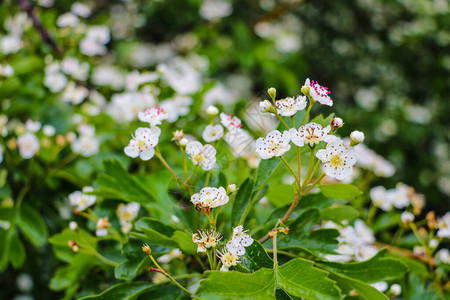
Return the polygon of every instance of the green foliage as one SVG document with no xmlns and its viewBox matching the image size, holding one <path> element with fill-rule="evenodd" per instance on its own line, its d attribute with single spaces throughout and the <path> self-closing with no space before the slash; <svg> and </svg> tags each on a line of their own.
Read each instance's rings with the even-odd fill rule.
<svg viewBox="0 0 450 300">
<path fill-rule="evenodd" d="M 323 185 L 319 186 L 319 188 L 321 192 L 324 196 L 336 199 L 351 199 L 355 197 L 360 196 L 362 193 L 358 189 L 358 188 L 352 185 L 348 184 L 332 184 L 330 185 Z"/>
<path fill-rule="evenodd" d="M 251 198 L 254 184 L 252 178 L 247 178 L 242 184 L 239 189 L 236 195 L 232 208 L 231 223 L 233 226 L 237 226 L 240 219 L 251 202 Z"/>
<path fill-rule="evenodd" d="M 43 219 L 36 210 L 31 207 L 27 205 L 23 205 L 20 209 L 18 216 L 17 223 L 23 234 L 34 244 L 38 246 L 42 246 L 46 243 L 48 236 L 48 231 Z"/>
</svg>

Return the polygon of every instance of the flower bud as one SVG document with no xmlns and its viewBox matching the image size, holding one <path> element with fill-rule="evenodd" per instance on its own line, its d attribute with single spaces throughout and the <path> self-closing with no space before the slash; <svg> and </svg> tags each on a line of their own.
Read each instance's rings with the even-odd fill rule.
<svg viewBox="0 0 450 300">
<path fill-rule="evenodd" d="M 270 96 L 274 101 L 276 97 L 276 89 L 273 87 L 272 87 L 267 90 L 269 91 L 267 91 Z"/>
<path fill-rule="evenodd" d="M 409 212 L 406 211 L 401 214 L 401 219 L 402 223 L 407 224 L 414 221 L 414 217 L 415 218 L 413 214 Z"/>
<path fill-rule="evenodd" d="M 305 96 L 309 96 L 310 87 L 306 85 L 304 85 L 303 87 L 302 85 L 301 91 Z"/>
<path fill-rule="evenodd" d="M 148 244 L 144 244 L 142 247 L 142 251 L 150 256 L 151 254 L 151 249 L 149 245 Z"/>
<path fill-rule="evenodd" d="M 268 112 L 272 109 L 272 105 L 269 100 L 264 100 L 259 103 L 259 107 L 260 111 L 264 113 L 264 112 Z"/>
<path fill-rule="evenodd" d="M 69 224 L 69 228 L 72 230 L 76 230 L 78 229 L 78 225 L 75 221 L 71 221 Z"/>
<path fill-rule="evenodd" d="M 183 138 L 179 141 L 180 145 L 185 146 L 187 145 L 189 141 L 188 140 L 187 138 Z"/>
<path fill-rule="evenodd" d="M 436 248 L 438 246 L 439 242 L 437 239 L 431 239 L 429 242 L 429 246 L 432 248 Z"/>
<path fill-rule="evenodd" d="M 332 130 L 336 130 L 341 127 L 343 126 L 343 120 L 341 118 L 337 117 L 335 118 L 333 118 L 331 122 L 331 126 Z"/>
<path fill-rule="evenodd" d="M 211 105 L 207 107 L 206 111 L 209 116 L 212 117 L 216 116 L 219 112 L 218 108 L 214 106 Z"/>
<path fill-rule="evenodd" d="M 236 191 L 236 184 L 230 184 L 229 186 L 228 184 L 227 190 L 227 194 L 231 194 Z"/>
<path fill-rule="evenodd" d="M 106 217 L 102 218 L 100 218 L 97 223 L 96 229 L 104 229 L 108 227 L 109 225 L 110 227 L 110 223 L 108 222 L 108 218 Z"/>
<path fill-rule="evenodd" d="M 350 134 L 351 142 L 351 146 L 354 146 L 358 144 L 363 142 L 365 138 L 364 133 L 360 131 L 355 130 Z"/>
<path fill-rule="evenodd" d="M 390 289 L 390 293 L 391 292 L 396 296 L 400 295 L 402 290 L 401 286 L 398 284 L 393 284 Z"/>
</svg>

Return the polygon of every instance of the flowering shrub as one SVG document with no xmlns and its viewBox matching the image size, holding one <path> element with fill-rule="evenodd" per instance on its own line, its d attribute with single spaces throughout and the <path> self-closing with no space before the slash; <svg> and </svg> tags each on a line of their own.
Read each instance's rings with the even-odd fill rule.
<svg viewBox="0 0 450 300">
<path fill-rule="evenodd" d="M 448 296 L 450 215 L 424 211 L 426 197 L 407 184 L 384 185 L 380 178 L 392 178 L 399 163 L 395 165 L 364 144 L 365 139 L 378 133 L 356 130 L 353 120 L 343 116 L 345 94 L 339 86 L 335 91 L 314 80 L 290 79 L 288 69 L 296 67 L 283 65 L 279 72 L 272 69 L 270 60 L 262 62 L 257 51 L 232 53 L 228 38 L 219 35 L 213 50 L 221 55 L 206 57 L 198 45 L 208 38 L 210 29 L 234 13 L 231 1 L 207 0 L 183 6 L 197 5 L 198 14 L 208 23 L 197 31 L 177 35 L 171 43 L 149 44 L 138 35 L 145 23 L 138 1 L 125 1 L 114 4 L 39 0 L 34 8 L 29 1 L 21 0 L 14 3 L 8 1 L 0 10 L 5 30 L 0 36 L 0 92 L 2 112 L 0 116 L 0 268 L 8 278 L 0 296 L 10 299 L 15 292 L 10 283 L 13 277 L 22 297 L 29 297 L 34 285 L 46 291 L 33 290 L 34 296 L 92 299 L 145 299 L 149 298 L 186 299 L 333 299 L 350 298 L 373 299 L 402 298 L 438 299 Z M 265 72 L 276 73 L 282 86 L 294 81 L 293 96 L 279 97 L 275 88 L 269 88 L 262 98 L 251 102 L 246 76 L 234 74 L 225 80 L 214 79 L 215 69 L 228 64 L 227 50 L 244 67 L 259 62 Z M 276 57 L 288 57 L 301 47 L 296 19 L 288 14 L 275 23 L 262 19 L 252 25 L 268 53 L 275 47 Z M 360 88 L 355 93 L 358 105 L 371 112 L 377 92 Z M 236 48 L 249 39 L 236 21 Z M 159 3 L 144 4 L 142 11 L 158 9 Z M 318 16 L 308 3 L 300 12 Z M 278 5 L 261 2 L 261 9 L 279 9 Z M 315 44 L 314 39 L 306 34 L 305 48 Z M 348 54 L 340 42 L 334 45 L 342 55 Z M 436 3 L 428 7 L 430 16 L 438 15 L 434 7 Z M 400 92 L 383 80 L 391 94 Z M 357 1 L 360 8 L 373 4 Z M 410 34 L 403 29 L 400 37 Z"/>
</svg>

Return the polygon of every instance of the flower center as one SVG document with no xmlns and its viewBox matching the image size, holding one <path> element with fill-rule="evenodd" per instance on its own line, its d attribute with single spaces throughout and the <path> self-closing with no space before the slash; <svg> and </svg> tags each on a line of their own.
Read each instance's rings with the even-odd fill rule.
<svg viewBox="0 0 450 300">
<path fill-rule="evenodd" d="M 343 160 L 342 159 L 339 155 L 336 155 L 332 156 L 330 160 L 330 164 L 334 167 L 338 167 L 342 165 Z"/>
<path fill-rule="evenodd" d="M 138 149 L 142 152 L 143 150 L 147 148 L 147 146 L 145 142 L 146 141 L 139 140 L 137 144 Z"/>
<path fill-rule="evenodd" d="M 130 212 L 126 211 L 122 212 L 120 215 L 120 219 L 124 220 L 125 221 L 130 221 L 132 218 L 132 214 Z"/>
<path fill-rule="evenodd" d="M 205 156 L 204 155 L 200 153 L 201 154 L 195 154 L 193 158 L 194 161 L 198 163 L 202 162 L 205 158 Z"/>
</svg>

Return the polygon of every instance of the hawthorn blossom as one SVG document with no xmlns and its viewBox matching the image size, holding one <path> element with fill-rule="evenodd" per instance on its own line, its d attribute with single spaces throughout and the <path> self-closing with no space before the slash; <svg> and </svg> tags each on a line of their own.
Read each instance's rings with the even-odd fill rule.
<svg viewBox="0 0 450 300">
<path fill-rule="evenodd" d="M 327 144 L 326 149 L 321 149 L 317 151 L 316 156 L 319 159 L 324 163 L 323 168 L 326 175 L 330 177 L 342 180 L 352 175 L 353 171 L 352 167 L 357 161 L 355 153 L 353 147 L 347 148 L 341 139 L 336 138 L 335 140 Z"/>
<path fill-rule="evenodd" d="M 14 75 L 14 69 L 7 63 L 5 64 L 0 64 L 0 76 L 10 77 L 10 76 Z"/>
<path fill-rule="evenodd" d="M 402 223 L 407 224 L 411 222 L 413 222 L 415 217 L 414 216 L 411 212 L 405 211 L 401 214 L 401 219 Z"/>
<path fill-rule="evenodd" d="M 306 106 L 306 96 L 299 96 L 295 97 L 288 97 L 284 99 L 278 100 L 277 100 L 275 104 L 277 109 L 277 111 L 281 116 L 285 116 L 289 117 L 295 115 L 298 111 L 303 110 Z M 264 103 L 264 109 L 267 105 L 267 103 Z"/>
<path fill-rule="evenodd" d="M 57 20 L 57 26 L 60 27 L 75 27 L 79 24 L 79 20 L 77 16 L 70 12 L 68 12 L 59 16 Z"/>
<path fill-rule="evenodd" d="M 211 209 L 228 203 L 229 199 L 225 189 L 222 187 L 217 188 L 213 187 L 204 187 L 200 192 L 195 194 L 191 196 L 191 201 L 196 207 L 207 208 Z"/>
<path fill-rule="evenodd" d="M 30 131 L 19 136 L 17 140 L 17 143 L 19 150 L 20 155 L 25 159 L 29 159 L 34 156 L 37 151 L 38 151 L 40 147 L 37 137 L 32 133 Z"/>
<path fill-rule="evenodd" d="M 444 216 L 438 219 L 438 226 L 439 230 L 437 232 L 437 236 L 445 238 L 450 238 L 450 212 L 447 212 Z"/>
<path fill-rule="evenodd" d="M 188 114 L 190 110 L 190 106 L 193 102 L 193 99 L 191 97 L 183 95 L 178 95 L 174 97 L 161 102 L 161 109 L 163 109 L 167 114 L 167 121 L 169 122 L 173 122 L 177 121 L 180 116 L 184 116 Z"/>
<path fill-rule="evenodd" d="M 150 159 L 154 156 L 155 152 L 154 147 L 158 144 L 159 138 L 161 131 L 159 127 L 147 128 L 141 128 L 136 129 L 135 135 L 130 141 L 127 147 L 124 148 L 125 155 L 135 158 L 138 156 L 145 161 Z"/>
<path fill-rule="evenodd" d="M 289 131 L 292 142 L 296 145 L 300 147 L 304 146 L 305 143 L 312 147 L 318 144 L 322 141 L 329 143 L 337 137 L 330 135 L 328 135 L 331 130 L 331 126 L 329 125 L 324 128 L 320 125 L 316 123 L 312 122 L 302 126 L 298 130 L 292 127 Z"/>
<path fill-rule="evenodd" d="M 78 211 L 82 211 L 91 206 L 96 202 L 97 198 L 95 195 L 90 195 L 85 193 L 92 192 L 93 188 L 89 186 L 85 186 L 87 187 L 83 187 L 82 191 L 76 191 L 70 194 L 69 195 L 69 201 L 71 206 L 76 206 L 75 210 Z"/>
<path fill-rule="evenodd" d="M 191 141 L 186 146 L 186 152 L 189 156 L 192 162 L 196 165 L 201 165 L 202 169 L 206 171 L 210 170 L 215 166 L 216 162 L 216 150 L 213 146 L 208 144 L 204 145 L 197 141 Z"/>
<path fill-rule="evenodd" d="M 243 225 L 239 225 L 233 229 L 233 234 L 231 239 L 226 245 L 227 250 L 236 254 L 240 256 L 245 254 L 245 249 L 244 247 L 250 246 L 253 242 L 253 238 L 248 234 L 245 233 L 249 230 L 244 230 L 244 229 Z"/>
<path fill-rule="evenodd" d="M 198 245 L 197 252 L 206 252 L 208 248 L 216 247 L 217 243 L 222 239 L 221 232 L 216 232 L 216 231 L 212 229 L 208 231 L 199 230 L 198 233 L 194 233 L 192 236 L 192 241 Z"/>
<path fill-rule="evenodd" d="M 390 193 L 382 186 L 376 186 L 370 190 L 370 197 L 372 201 L 374 206 L 378 207 L 385 211 L 389 211 L 392 210 L 392 200 L 390 196 Z"/>
<path fill-rule="evenodd" d="M 148 122 L 151 126 L 160 125 L 162 124 L 162 120 L 168 119 L 168 115 L 167 111 L 162 108 L 157 107 L 153 107 L 148 109 L 143 112 L 139 112 L 138 116 L 140 120 L 144 122 Z"/>
<path fill-rule="evenodd" d="M 202 136 L 205 141 L 209 143 L 220 139 L 222 138 L 224 134 L 224 130 L 222 126 L 220 125 L 207 125 L 204 131 L 203 132 Z"/>
<path fill-rule="evenodd" d="M 172 250 L 168 253 L 159 257 L 157 260 L 160 263 L 168 263 L 174 259 L 183 257 L 183 255 L 180 249 L 177 248 Z"/>
<path fill-rule="evenodd" d="M 23 46 L 23 42 L 20 38 L 19 36 L 11 35 L 6 35 L 1 38 L 0 43 L 0 47 L 3 54 L 9 54 L 18 52 Z"/>
<path fill-rule="evenodd" d="M 242 126 L 241 121 L 239 118 L 235 117 L 232 116 L 232 114 L 228 114 L 222 113 L 220 115 L 222 125 L 226 128 L 227 128 L 229 132 L 235 131 L 239 129 Z"/>
<path fill-rule="evenodd" d="M 63 102 L 71 103 L 75 105 L 82 103 L 85 98 L 89 96 L 89 90 L 85 87 L 81 85 L 77 85 L 73 82 L 69 82 L 65 89 L 64 90 L 61 96 Z"/>
<path fill-rule="evenodd" d="M 224 17 L 229 16 L 232 12 L 233 9 L 230 1 L 218 0 L 204 0 L 200 8 L 200 15 L 203 19 L 211 21 L 212 20 L 217 20 Z"/>
<path fill-rule="evenodd" d="M 305 81 L 304 87 L 305 86 L 310 89 L 309 90 L 309 96 L 314 100 L 318 102 L 323 105 L 325 105 L 332 106 L 333 104 L 332 98 L 328 95 L 332 92 L 329 92 L 327 87 L 324 87 L 320 85 L 317 81 L 312 80 L 311 82 L 309 78 Z"/>
<path fill-rule="evenodd" d="M 284 131 L 282 135 L 277 129 L 267 134 L 266 138 L 259 138 L 256 142 L 256 151 L 262 159 L 268 159 L 274 156 L 280 157 L 289 150 L 291 146 L 289 144 L 290 139 L 290 135 L 288 131 Z"/>
<path fill-rule="evenodd" d="M 130 231 L 132 226 L 131 223 L 137 216 L 140 208 L 139 204 L 134 202 L 130 202 L 132 203 L 124 204 L 122 203 L 118 205 L 116 212 L 117 215 L 119 219 L 119 221 L 122 227 L 122 232 L 127 233 Z"/>
<path fill-rule="evenodd" d="M 223 249 L 222 252 L 221 252 L 217 250 L 217 256 L 221 259 L 222 265 L 220 271 L 228 271 L 230 267 L 235 266 L 239 263 L 240 263 L 239 258 L 239 256 L 235 253 L 227 249 Z"/>
<path fill-rule="evenodd" d="M 80 42 L 79 46 L 82 53 L 88 56 L 100 55 L 104 55 L 107 53 L 107 49 L 105 46 L 110 40 L 110 29 L 106 26 L 91 26 L 88 30 L 85 37 Z"/>
</svg>

